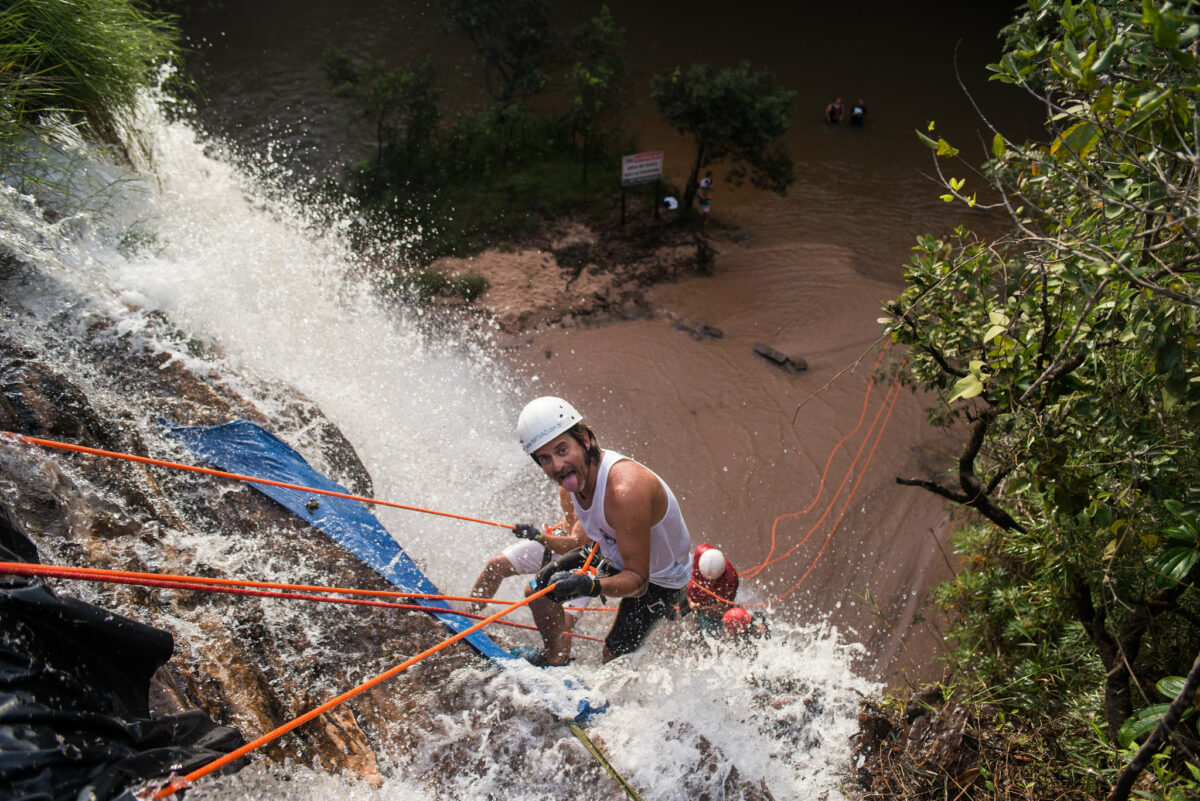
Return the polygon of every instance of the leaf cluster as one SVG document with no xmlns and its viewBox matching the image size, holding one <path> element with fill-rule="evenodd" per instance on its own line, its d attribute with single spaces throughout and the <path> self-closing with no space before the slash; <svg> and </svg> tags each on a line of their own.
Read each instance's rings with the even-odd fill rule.
<svg viewBox="0 0 1200 801">
<path fill-rule="evenodd" d="M 377 164 L 383 157 L 385 148 L 397 146 L 397 140 L 409 161 L 428 143 L 436 131 L 440 117 L 438 105 L 440 92 L 435 85 L 435 71 L 432 58 L 427 56 L 420 64 L 391 67 L 384 61 L 362 62 L 351 58 L 339 48 L 331 46 L 323 53 L 322 68 L 334 94 L 352 101 L 356 106 L 359 116 L 375 128 Z"/>
<path fill-rule="evenodd" d="M 991 69 L 994 78 L 1028 91 L 1046 108 L 1045 139 L 1017 143 L 995 130 L 986 164 L 976 171 L 931 127 L 919 137 L 930 149 L 948 201 L 977 205 L 976 181 L 1014 223 L 1010 235 L 985 243 L 963 228 L 944 238 L 920 237 L 907 267 L 905 291 L 886 307 L 885 329 L 910 355 L 897 378 L 940 399 L 929 411 L 934 423 L 963 425 L 969 436 L 956 467 L 937 482 L 908 480 L 976 510 L 994 525 L 960 539 L 966 570 L 938 596 L 957 616 L 960 663 L 1013 687 L 1018 702 L 1028 707 L 1073 708 L 1075 699 L 1096 699 L 1112 736 L 1161 676 L 1184 673 L 1200 649 L 1200 596 L 1196 586 L 1200 544 L 1191 526 L 1200 496 L 1200 357 L 1196 339 L 1200 330 L 1200 153 L 1198 149 L 1200 16 L 1195 2 L 1165 3 L 1144 0 L 1139 14 L 1127 3 L 1032 0 L 1005 32 L 1007 51 Z"/>
<path fill-rule="evenodd" d="M 580 26 L 567 37 L 577 57 L 568 73 L 567 85 L 570 102 L 567 119 L 574 132 L 583 136 L 584 178 L 586 182 L 588 160 L 593 142 L 604 139 L 619 124 L 618 115 L 629 103 L 630 65 L 624 54 L 624 29 L 616 24 L 608 7 L 603 5 L 600 13 L 589 22 Z"/>
<path fill-rule="evenodd" d="M 548 71 L 554 62 L 555 50 L 550 24 L 550 3 L 546 0 L 439 0 L 439 4 L 448 21 L 448 29 L 470 40 L 484 69 L 488 89 L 499 103 L 525 100 L 543 90 L 549 81 Z"/>
</svg>

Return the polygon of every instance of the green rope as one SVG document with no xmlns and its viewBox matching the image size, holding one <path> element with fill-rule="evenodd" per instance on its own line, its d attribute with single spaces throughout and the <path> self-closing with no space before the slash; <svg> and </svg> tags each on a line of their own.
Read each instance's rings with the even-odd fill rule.
<svg viewBox="0 0 1200 801">
<path fill-rule="evenodd" d="M 621 786 L 630 798 L 636 801 L 644 801 L 639 793 L 622 777 L 618 773 L 584 732 L 573 720 L 566 720 L 572 732 L 592 755 L 610 774 Z"/>
</svg>

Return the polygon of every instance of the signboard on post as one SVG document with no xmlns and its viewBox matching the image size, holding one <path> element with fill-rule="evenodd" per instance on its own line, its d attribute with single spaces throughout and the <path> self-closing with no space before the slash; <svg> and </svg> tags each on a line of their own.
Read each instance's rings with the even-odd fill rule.
<svg viewBox="0 0 1200 801">
<path fill-rule="evenodd" d="M 662 176 L 663 156 L 663 151 L 654 151 L 630 155 L 623 157 L 622 170 L 622 187 L 659 180 Z"/>
</svg>

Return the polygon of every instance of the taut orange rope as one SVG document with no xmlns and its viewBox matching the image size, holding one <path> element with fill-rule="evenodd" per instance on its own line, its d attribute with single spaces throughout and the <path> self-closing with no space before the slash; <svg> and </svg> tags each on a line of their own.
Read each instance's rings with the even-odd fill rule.
<svg viewBox="0 0 1200 801">
<path fill-rule="evenodd" d="M 200 583 L 200 577 L 191 580 L 184 577 L 105 570 L 101 569 L 5 562 L 0 562 L 0 573 L 94 581 L 169 589 L 177 589 L 279 599 L 366 606 L 448 614 L 480 620 L 486 616 L 480 614 L 447 608 L 390 602 L 340 598 L 291 592 L 258 590 L 219 585 L 220 580 L 209 579 L 208 583 Z M 427 594 L 379 592 L 380 595 L 396 595 L 440 599 L 482 601 L 507 605 L 509 602 L 496 599 L 472 599 Z M 536 631 L 536 626 L 504 620 L 496 621 L 502 625 Z M 600 638 L 564 631 L 565 636 L 602 642 Z M 328 588 L 332 591 L 371 593 L 375 591 Z M 236 582 L 242 584 L 267 584 L 262 582 Z M 287 587 L 293 585 L 269 585 Z"/>
<path fill-rule="evenodd" d="M 77 452 L 210 475 L 222 478 L 267 485 L 384 506 L 446 517 L 505 528 L 513 529 L 514 525 L 392 502 L 261 478 L 117 452 L 108 451 L 23 435 L 12 432 L 0 431 L 0 436 L 43 447 Z"/>
<path fill-rule="evenodd" d="M 72 575 L 107 575 L 170 582 L 187 582 L 195 584 L 205 584 L 305 592 L 318 592 L 386 597 L 413 598 L 428 598 L 459 601 L 499 603 L 508 603 L 503 601 L 434 594 L 335 587 L 316 585 L 303 585 L 222 578 L 139 572 L 67 566 L 53 566 L 53 569 Z M 47 566 L 15 562 L 0 562 L 0 571 L 33 573 Z"/>
<path fill-rule="evenodd" d="M 398 674 L 409 667 L 469 635 L 515 610 L 551 591 L 556 585 L 550 586 L 510 605 L 468 628 L 406 660 L 402 663 L 350 690 L 345 692 L 247 744 L 178 779 L 174 780 L 154 794 L 153 799 L 165 797 L 185 788 L 198 779 L 211 773 L 285 734 L 340 704 Z"/>
</svg>

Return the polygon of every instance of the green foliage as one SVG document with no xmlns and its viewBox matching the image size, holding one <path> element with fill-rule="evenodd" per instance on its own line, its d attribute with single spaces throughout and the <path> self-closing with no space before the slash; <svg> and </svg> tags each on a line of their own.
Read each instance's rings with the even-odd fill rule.
<svg viewBox="0 0 1200 801">
<path fill-rule="evenodd" d="M 667 121 L 685 135 L 693 138 L 697 153 L 686 185 L 683 206 L 689 209 L 697 189 L 700 170 L 719 162 L 729 162 L 729 179 L 739 186 L 747 177 L 755 187 L 772 191 L 783 196 L 794 179 L 794 160 L 779 140 L 790 129 L 794 92 L 777 86 L 773 73 L 765 69 L 753 72 L 747 61 L 734 68 L 717 69 L 710 64 L 694 64 L 685 71 L 679 68 L 653 76 L 652 97 Z"/>
<path fill-rule="evenodd" d="M 477 299 L 485 293 L 489 287 L 489 282 L 487 278 L 479 274 L 472 273 L 468 273 L 459 277 L 455 282 L 455 289 L 460 296 L 469 303 Z"/>
<path fill-rule="evenodd" d="M 548 83 L 547 70 L 554 53 L 549 21 L 550 7 L 548 0 L 439 0 L 439 4 L 449 21 L 450 29 L 470 40 L 485 71 L 489 91 L 501 105 L 526 99 L 542 91 Z"/>
<path fill-rule="evenodd" d="M 428 268 L 400 274 L 391 289 L 407 298 L 426 304 L 435 298 L 456 295 L 469 303 L 477 299 L 489 289 L 488 279 L 480 274 L 468 273 L 451 279 L 439 270 Z"/>
<path fill-rule="evenodd" d="M 426 303 L 439 296 L 446 294 L 450 291 L 452 284 L 451 280 L 442 272 L 434 269 L 424 269 L 404 274 L 398 282 L 397 288 L 406 295 L 422 303 Z"/>
<path fill-rule="evenodd" d="M 1196 505 L 1200 500 L 1200 348 L 1200 178 L 1196 121 L 1200 84 L 1195 50 L 1200 27 L 1196 3 L 1143 2 L 1140 15 L 1118 0 L 1079 3 L 1032 0 L 1005 33 L 1007 48 L 992 77 L 1035 93 L 1049 111 L 1042 142 L 1016 142 L 994 131 L 990 160 L 973 179 L 985 184 L 1014 222 L 1012 234 L 986 244 L 962 228 L 944 240 L 921 236 L 906 269 L 904 294 L 887 306 L 886 331 L 909 352 L 898 378 L 941 399 L 929 417 L 942 424 L 965 424 L 968 437 L 951 481 L 910 481 L 975 510 L 990 522 L 960 539 L 967 568 L 938 598 L 958 614 L 956 666 L 1012 691 L 1013 700 L 1026 708 L 1102 712 L 1111 739 L 1132 711 L 1137 688 L 1185 671 L 1200 648 L 1200 596 L 1195 585 L 1200 554 Z M 988 193 L 970 193 L 954 146 L 933 136 L 933 125 L 919 137 L 931 150 L 949 202 L 979 203 Z M 1080 698 L 1095 706 L 1078 710 Z"/>
<path fill-rule="evenodd" d="M 170 22 L 151 16 L 137 0 L 12 0 L 0 9 L 0 136 L 10 140 L 17 131 L 25 128 L 40 129 L 52 112 L 86 122 L 97 135 L 112 142 L 119 138 L 120 120 L 134 108 L 138 90 L 151 81 L 155 68 L 172 59 L 178 34 Z"/>
<path fill-rule="evenodd" d="M 395 147 L 398 134 L 402 140 L 401 157 L 411 162 L 421 148 L 428 144 L 436 130 L 440 116 L 438 106 L 439 93 L 434 86 L 435 73 L 432 58 L 428 57 L 416 67 L 406 66 L 391 68 L 382 60 L 371 63 L 358 62 L 336 47 L 330 46 L 323 55 L 322 67 L 335 95 L 352 100 L 358 108 L 359 116 L 374 127 L 376 136 L 376 166 L 382 162 L 385 148 Z"/>
<path fill-rule="evenodd" d="M 1156 585 L 1164 589 L 1176 584 L 1185 582 L 1195 585 L 1197 576 L 1197 567 L 1200 563 L 1200 504 L 1185 504 L 1169 499 L 1163 502 L 1168 511 L 1180 520 L 1180 525 L 1170 526 L 1162 531 L 1161 546 L 1149 555 L 1149 568 L 1157 578 Z"/>
<path fill-rule="evenodd" d="M 605 203 L 612 204 L 618 162 L 613 152 L 601 152 L 598 165 L 614 178 L 607 186 L 581 186 L 579 179 L 583 155 L 572 141 L 566 122 L 560 118 L 537 116 L 515 104 L 494 106 L 481 116 L 464 115 L 433 133 L 423 146 L 413 151 L 385 143 L 379 158 L 357 163 L 348 169 L 345 191 L 360 203 L 371 221 L 369 228 L 386 231 L 420 231 L 419 238 L 410 239 L 411 256 L 423 262 L 442 255 L 466 255 L 503 240 L 517 239 L 533 232 L 548 216 L 565 213 L 602 214 Z"/>
<path fill-rule="evenodd" d="M 567 118 L 573 130 L 583 137 L 583 183 L 587 181 L 588 158 L 593 142 L 612 132 L 612 128 L 618 124 L 617 115 L 628 103 L 629 82 L 631 71 L 624 53 L 624 29 L 617 26 L 607 6 L 602 6 L 600 14 L 582 26 L 569 37 L 572 44 L 571 51 L 578 55 L 569 75 L 568 84 L 571 95 Z"/>
</svg>

